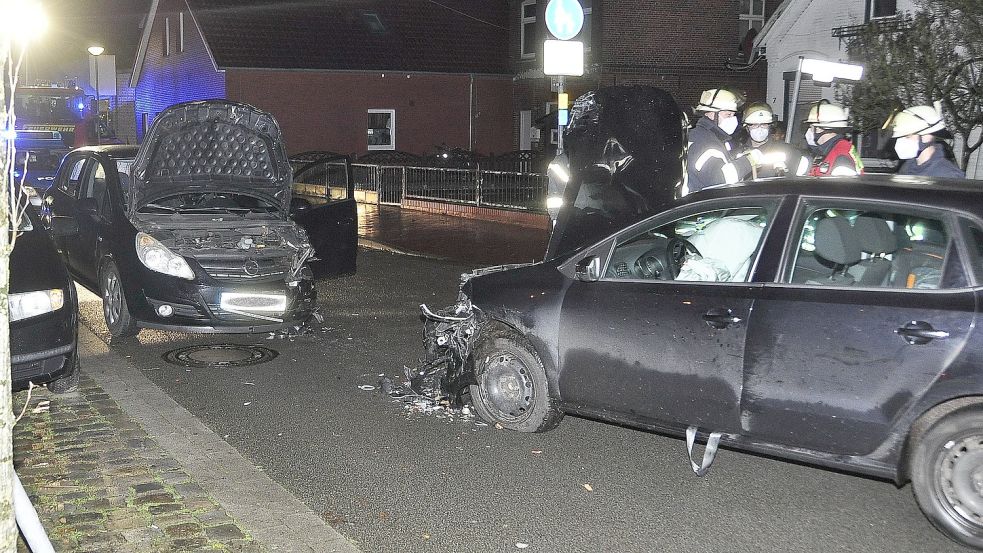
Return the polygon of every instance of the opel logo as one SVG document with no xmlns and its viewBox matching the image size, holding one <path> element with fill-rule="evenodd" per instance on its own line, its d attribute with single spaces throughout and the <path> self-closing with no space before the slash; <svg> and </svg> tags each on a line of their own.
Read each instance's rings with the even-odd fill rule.
<svg viewBox="0 0 983 553">
<path fill-rule="evenodd" d="M 248 260 L 243 264 L 243 269 L 246 275 L 251 276 L 255 276 L 259 274 L 260 268 L 258 262 L 254 260 Z"/>
</svg>

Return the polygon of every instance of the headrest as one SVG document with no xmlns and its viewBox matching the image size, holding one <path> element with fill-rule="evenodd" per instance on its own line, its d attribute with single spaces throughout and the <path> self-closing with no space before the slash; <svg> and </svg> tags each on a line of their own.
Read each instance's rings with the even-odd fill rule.
<svg viewBox="0 0 983 553">
<path fill-rule="evenodd" d="M 897 240 L 887 221 L 880 218 L 869 216 L 860 216 L 854 221 L 854 226 L 860 245 L 862 251 L 873 254 L 892 253 L 898 249 Z"/>
<path fill-rule="evenodd" d="M 847 219 L 843 217 L 833 217 L 820 220 L 817 224 L 815 232 L 815 253 L 821 257 L 834 263 L 844 265 L 857 263 L 861 258 L 861 250 L 855 229 L 851 227 Z"/>
</svg>

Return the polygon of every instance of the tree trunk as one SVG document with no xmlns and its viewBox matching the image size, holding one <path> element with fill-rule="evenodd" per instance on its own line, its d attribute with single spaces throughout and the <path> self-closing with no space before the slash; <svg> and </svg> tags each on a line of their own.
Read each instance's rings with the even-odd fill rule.
<svg viewBox="0 0 983 553">
<path fill-rule="evenodd" d="M 8 139 L 0 139 L 0 165 L 3 169 L 0 179 L 0 551 L 8 552 L 16 550 L 17 530 L 14 515 L 12 493 L 13 472 L 12 431 L 14 423 L 11 400 L 11 368 L 9 322 L 9 264 L 11 236 L 10 231 L 10 201 L 12 197 L 11 168 L 12 159 L 9 155 L 12 149 Z M 0 74 L 6 82 L 11 69 L 11 36 L 0 36 Z M 7 129 L 10 117 L 6 109 L 8 101 L 4 93 L 4 87 L 0 87 L 0 128 Z"/>
</svg>

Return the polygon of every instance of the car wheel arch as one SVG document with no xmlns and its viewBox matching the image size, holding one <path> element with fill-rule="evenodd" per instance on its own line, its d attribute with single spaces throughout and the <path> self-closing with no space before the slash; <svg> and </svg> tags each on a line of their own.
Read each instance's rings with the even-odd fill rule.
<svg viewBox="0 0 983 553">
<path fill-rule="evenodd" d="M 945 417 L 961 411 L 973 409 L 983 409 L 983 395 L 968 395 L 946 400 L 929 408 L 919 415 L 911 425 L 900 456 L 900 463 L 897 483 L 901 484 L 910 481 L 914 448 L 923 435 L 934 425 Z"/>
<path fill-rule="evenodd" d="M 485 313 L 485 319 L 481 322 L 475 341 L 508 335 L 517 338 L 528 348 L 536 354 L 544 368 L 554 395 L 558 398 L 558 391 L 556 379 L 556 368 L 552 356 L 543 351 L 546 344 L 539 340 L 530 340 L 529 335 L 529 328 L 516 321 L 510 321 L 503 317 Z M 475 369 L 473 355 L 468 363 L 470 371 L 474 374 Z"/>
</svg>

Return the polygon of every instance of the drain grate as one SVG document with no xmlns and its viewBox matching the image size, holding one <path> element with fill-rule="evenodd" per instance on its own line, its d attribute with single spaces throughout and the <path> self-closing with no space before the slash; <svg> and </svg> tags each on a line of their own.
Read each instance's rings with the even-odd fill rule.
<svg viewBox="0 0 983 553">
<path fill-rule="evenodd" d="M 229 344 L 210 344 L 206 345 L 191 346 L 168 351 L 162 357 L 166 362 L 184 367 L 197 368 L 217 368 L 238 367 L 263 363 L 278 357 L 278 352 L 268 348 L 260 346 Z"/>
</svg>

